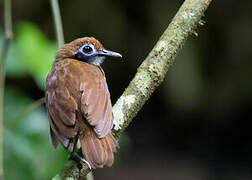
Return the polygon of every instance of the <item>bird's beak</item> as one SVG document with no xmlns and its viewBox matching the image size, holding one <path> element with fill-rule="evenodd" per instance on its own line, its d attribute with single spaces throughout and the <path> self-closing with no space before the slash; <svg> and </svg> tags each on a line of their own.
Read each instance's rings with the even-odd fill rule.
<svg viewBox="0 0 252 180">
<path fill-rule="evenodd" d="M 106 56 L 117 57 L 121 57 L 123 56 L 119 53 L 111 51 L 104 49 L 98 52 L 98 54 L 102 56 Z"/>
</svg>

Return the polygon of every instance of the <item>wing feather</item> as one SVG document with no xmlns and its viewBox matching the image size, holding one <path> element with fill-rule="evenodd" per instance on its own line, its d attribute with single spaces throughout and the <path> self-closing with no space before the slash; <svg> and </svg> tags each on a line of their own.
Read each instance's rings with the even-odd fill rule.
<svg viewBox="0 0 252 180">
<path fill-rule="evenodd" d="M 64 83 L 60 78 L 59 74 L 52 72 L 52 73 L 48 75 L 47 81 L 46 98 L 46 102 L 48 117 L 50 125 L 51 131 L 50 129 L 51 141 L 52 143 L 55 148 L 57 147 L 57 141 L 59 141 L 64 147 L 70 151 L 72 151 L 73 147 L 73 139 L 77 134 L 76 129 L 75 131 L 76 117 L 76 111 L 78 110 L 78 106 L 74 99 L 70 94 L 68 89 L 66 88 Z"/>
<path fill-rule="evenodd" d="M 113 118 L 112 107 L 110 98 L 110 94 L 107 87 L 106 79 L 105 79 L 103 71 L 102 72 L 99 67 L 99 69 L 97 69 L 101 72 L 96 74 L 98 77 L 95 78 L 98 80 L 88 84 L 84 82 L 82 83 L 84 84 L 83 91 L 81 99 L 81 109 L 84 116 L 91 126 L 94 126 L 94 130 L 98 136 L 100 138 L 104 137 L 109 133 L 112 128 L 113 124 Z"/>
<path fill-rule="evenodd" d="M 64 137 L 62 133 L 59 132 L 59 130 L 55 124 L 52 120 L 52 119 L 49 113 L 48 112 L 48 116 L 50 127 L 51 128 L 53 133 L 57 138 L 59 141 L 63 146 L 63 147 L 67 148 L 69 144 L 69 140 L 70 141 L 68 138 Z M 54 142 L 53 136 L 51 136 L 51 140 L 53 144 L 54 145 L 55 145 Z"/>
</svg>

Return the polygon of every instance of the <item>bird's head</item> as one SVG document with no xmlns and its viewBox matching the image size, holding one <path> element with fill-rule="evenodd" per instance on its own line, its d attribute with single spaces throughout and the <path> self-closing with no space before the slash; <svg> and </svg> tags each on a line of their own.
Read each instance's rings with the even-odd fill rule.
<svg viewBox="0 0 252 180">
<path fill-rule="evenodd" d="M 70 58 L 78 60 L 92 64 L 98 66 L 103 62 L 106 56 L 117 57 L 122 57 L 122 55 L 116 52 L 110 51 L 105 49 L 99 41 L 92 37 L 83 37 L 85 38 L 80 38 L 73 41 L 69 43 L 65 44 L 57 51 L 56 56 L 56 61 L 58 61 L 66 58 Z"/>
</svg>

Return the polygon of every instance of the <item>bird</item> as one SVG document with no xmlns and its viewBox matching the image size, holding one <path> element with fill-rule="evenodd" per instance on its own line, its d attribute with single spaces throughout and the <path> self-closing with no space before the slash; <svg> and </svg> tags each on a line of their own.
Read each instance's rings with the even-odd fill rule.
<svg viewBox="0 0 252 180">
<path fill-rule="evenodd" d="M 121 53 L 106 50 L 100 42 L 93 37 L 85 37 L 76 39 L 71 42 L 65 44 L 56 52 L 55 59 L 52 65 L 52 69 L 47 76 L 46 81 L 45 101 L 50 129 L 50 137 L 52 145 L 56 149 L 59 143 L 70 153 L 70 157 L 76 156 L 80 160 L 85 163 L 91 168 L 102 168 L 105 166 L 111 167 L 114 161 L 114 153 L 118 147 L 118 143 L 111 131 L 113 127 L 113 115 L 109 89 L 106 80 L 105 74 L 101 66 L 104 61 L 105 57 L 122 57 Z M 80 141 L 83 157 L 79 156 L 75 149 L 78 140 Z"/>
</svg>

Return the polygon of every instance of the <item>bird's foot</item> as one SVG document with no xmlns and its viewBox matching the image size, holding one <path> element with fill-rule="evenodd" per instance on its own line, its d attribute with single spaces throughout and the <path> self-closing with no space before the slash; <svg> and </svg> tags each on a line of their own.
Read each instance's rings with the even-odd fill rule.
<svg viewBox="0 0 252 180">
<path fill-rule="evenodd" d="M 80 156 L 79 155 L 79 154 L 75 152 L 71 152 L 68 156 L 68 160 L 76 160 L 81 161 L 86 164 L 87 164 L 87 165 L 91 171 L 91 168 L 92 170 L 90 163 L 86 160 Z"/>
</svg>

